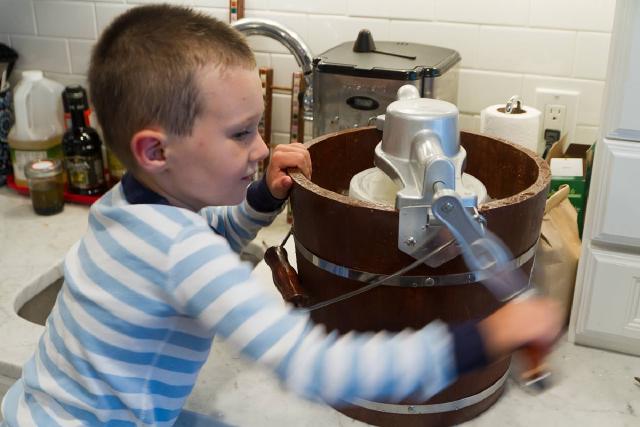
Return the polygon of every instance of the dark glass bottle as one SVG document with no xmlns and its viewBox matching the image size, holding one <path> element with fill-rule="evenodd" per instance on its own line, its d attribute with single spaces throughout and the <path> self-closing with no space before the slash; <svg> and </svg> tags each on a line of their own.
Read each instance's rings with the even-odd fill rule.
<svg viewBox="0 0 640 427">
<path fill-rule="evenodd" d="M 62 140 L 62 144 L 68 180 L 68 190 L 73 193 L 85 195 L 95 195 L 103 193 L 106 188 L 106 181 L 104 175 L 104 169 L 102 153 L 102 143 L 96 130 L 88 125 L 85 113 L 89 108 L 86 92 L 80 85 L 66 86 L 62 96 L 65 113 L 70 117 L 71 126 L 66 131 Z"/>
</svg>

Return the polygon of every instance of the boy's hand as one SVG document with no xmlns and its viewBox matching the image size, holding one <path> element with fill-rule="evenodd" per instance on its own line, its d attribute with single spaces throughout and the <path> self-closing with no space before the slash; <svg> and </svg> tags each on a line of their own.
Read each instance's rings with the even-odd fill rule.
<svg viewBox="0 0 640 427">
<path fill-rule="evenodd" d="M 507 304 L 479 323 L 479 330 L 483 339 L 487 356 L 491 359 L 498 359 L 526 345 L 533 345 L 542 349 L 549 349 L 558 337 L 563 327 L 562 315 L 558 304 L 547 298 L 533 297 L 518 301 L 514 301 Z"/>
<path fill-rule="evenodd" d="M 292 178 L 286 174 L 287 168 L 298 168 L 308 178 L 310 178 L 312 169 L 310 156 L 308 150 L 300 143 L 292 143 L 290 144 L 280 144 L 275 146 L 268 167 L 266 174 L 266 181 L 268 189 L 275 198 L 282 199 L 286 199 L 293 183 Z"/>
</svg>

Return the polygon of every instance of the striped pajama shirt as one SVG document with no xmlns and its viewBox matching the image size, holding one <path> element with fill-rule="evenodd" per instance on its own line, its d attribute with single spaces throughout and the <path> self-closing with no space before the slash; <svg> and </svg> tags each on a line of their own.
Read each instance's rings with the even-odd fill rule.
<svg viewBox="0 0 640 427">
<path fill-rule="evenodd" d="M 271 223 L 279 211 L 259 212 L 246 201 L 234 207 L 210 207 L 198 213 L 161 203 L 130 203 L 121 183 L 116 186 L 90 208 L 88 233 L 70 249 L 64 261 L 65 281 L 33 357 L 24 366 L 22 376 L 9 390 L 3 402 L 4 423 L 9 426 L 65 426 L 88 425 L 130 426 L 173 426 L 208 356 L 214 335 L 223 337 L 248 357 L 271 367 L 290 389 L 305 396 L 335 404 L 356 398 L 398 400 L 411 394 L 427 398 L 451 383 L 461 370 L 456 364 L 454 335 L 446 325 L 437 321 L 416 332 L 331 335 L 305 315 L 262 293 L 250 277 L 251 268 L 239 260 L 238 251 L 254 237 L 260 228 Z"/>
</svg>

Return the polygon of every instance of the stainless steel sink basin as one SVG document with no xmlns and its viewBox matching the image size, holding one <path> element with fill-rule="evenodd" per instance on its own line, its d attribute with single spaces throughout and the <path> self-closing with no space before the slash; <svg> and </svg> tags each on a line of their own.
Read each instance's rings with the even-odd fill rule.
<svg viewBox="0 0 640 427">
<path fill-rule="evenodd" d="M 18 315 L 28 321 L 44 326 L 47 318 L 55 303 L 58 293 L 63 285 L 63 276 L 51 283 L 33 297 L 26 301 L 18 311 Z"/>
<path fill-rule="evenodd" d="M 42 274 L 29 282 L 22 288 L 16 296 L 13 302 L 13 308 L 15 313 L 21 318 L 35 324 L 44 326 L 49 315 L 55 303 L 58 294 L 64 281 L 63 274 L 64 269 L 61 260 Z"/>
</svg>

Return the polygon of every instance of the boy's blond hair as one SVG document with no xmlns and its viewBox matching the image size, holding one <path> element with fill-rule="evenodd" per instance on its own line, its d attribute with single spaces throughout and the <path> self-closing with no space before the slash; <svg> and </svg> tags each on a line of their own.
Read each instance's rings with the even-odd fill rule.
<svg viewBox="0 0 640 427">
<path fill-rule="evenodd" d="M 204 100 L 200 93 L 198 71 L 210 64 L 224 68 L 231 66 L 255 67 L 255 59 L 243 36 L 224 22 L 187 8 L 167 5 L 149 5 L 131 9 L 118 17 L 107 27 L 93 49 L 88 77 L 91 99 L 107 145 L 128 169 L 136 168 L 129 146 L 132 135 L 146 127 L 158 126 L 170 135 L 185 136 L 190 135 L 195 119 L 203 112 Z"/>
</svg>

